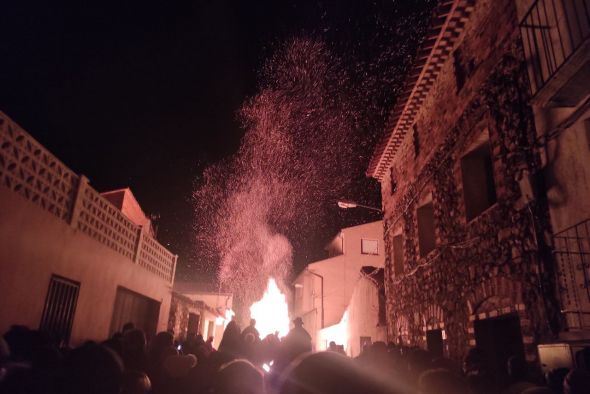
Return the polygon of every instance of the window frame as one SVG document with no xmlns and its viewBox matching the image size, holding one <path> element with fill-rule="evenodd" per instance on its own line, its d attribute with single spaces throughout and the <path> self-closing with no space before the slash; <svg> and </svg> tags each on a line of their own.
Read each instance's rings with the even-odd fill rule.
<svg viewBox="0 0 590 394">
<path fill-rule="evenodd" d="M 378 239 L 366 238 L 361 238 L 361 254 L 364 255 L 370 255 L 377 256 L 380 254 L 379 249 L 380 251 L 379 245 L 379 241 Z M 377 243 L 376 248 L 376 253 L 372 253 L 364 252 L 364 248 L 363 247 L 364 241 L 373 241 Z"/>
<path fill-rule="evenodd" d="M 498 199 L 495 171 L 494 170 L 494 162 L 493 151 L 490 142 L 488 129 L 486 128 L 478 137 L 464 152 L 460 157 L 458 161 L 458 167 L 460 175 L 461 188 L 461 192 L 463 200 L 464 213 L 464 217 L 467 224 L 475 220 L 497 205 Z M 468 199 L 466 195 L 465 181 L 464 162 L 468 156 L 472 155 L 477 151 L 481 149 L 487 145 L 489 153 L 491 182 L 489 184 L 493 186 L 493 191 L 494 197 L 493 201 L 482 210 L 475 214 L 468 212 L 473 209 L 468 209 Z M 486 178 L 485 182 L 486 184 L 490 181 Z"/>
</svg>

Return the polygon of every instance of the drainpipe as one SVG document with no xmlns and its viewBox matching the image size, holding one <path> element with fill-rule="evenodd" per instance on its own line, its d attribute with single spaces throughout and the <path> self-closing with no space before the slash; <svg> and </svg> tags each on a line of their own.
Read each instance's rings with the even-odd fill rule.
<svg viewBox="0 0 590 394">
<path fill-rule="evenodd" d="M 324 277 L 306 268 L 307 272 L 320 278 L 321 282 L 321 326 L 322 330 L 325 326 L 324 325 Z"/>
</svg>

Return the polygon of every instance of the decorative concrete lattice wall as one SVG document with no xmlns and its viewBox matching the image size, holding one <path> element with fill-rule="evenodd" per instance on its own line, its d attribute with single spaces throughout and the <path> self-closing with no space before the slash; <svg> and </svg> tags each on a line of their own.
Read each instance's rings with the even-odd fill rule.
<svg viewBox="0 0 590 394">
<path fill-rule="evenodd" d="M 114 206 L 89 185 L 87 178 L 75 174 L 24 130 L 0 111 L 0 187 L 5 187 L 68 223 L 74 228 L 82 232 L 111 249 L 135 262 L 147 270 L 169 282 L 173 281 L 177 257 L 170 252 L 125 216 Z"/>
</svg>

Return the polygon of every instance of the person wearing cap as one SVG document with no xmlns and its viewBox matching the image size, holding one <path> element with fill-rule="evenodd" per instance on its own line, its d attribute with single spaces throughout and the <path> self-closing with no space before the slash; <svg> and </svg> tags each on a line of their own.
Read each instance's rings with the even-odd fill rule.
<svg viewBox="0 0 590 394">
<path fill-rule="evenodd" d="M 303 321 L 300 317 L 296 317 L 292 322 L 294 326 L 287 335 L 285 339 L 285 344 L 289 350 L 290 355 L 293 358 L 303 353 L 308 352 L 312 350 L 312 339 L 309 333 L 303 327 Z"/>
</svg>

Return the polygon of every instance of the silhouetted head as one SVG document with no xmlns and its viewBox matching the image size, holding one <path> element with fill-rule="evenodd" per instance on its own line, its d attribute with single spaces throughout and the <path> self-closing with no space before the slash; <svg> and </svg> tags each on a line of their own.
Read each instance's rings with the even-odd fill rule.
<svg viewBox="0 0 590 394">
<path fill-rule="evenodd" d="M 578 369 L 574 369 L 567 374 L 564 381 L 564 394 L 587 394 L 590 387 L 590 373 L 584 370 Z"/>
<path fill-rule="evenodd" d="M 280 394 L 314 394 L 319 393 L 326 394 L 395 393 L 393 386 L 390 381 L 384 380 L 373 371 L 360 368 L 350 359 L 336 352 L 320 352 L 318 353 L 306 353 L 299 357 L 285 370 L 280 379 Z"/>
<path fill-rule="evenodd" d="M 78 348 L 71 351 L 66 359 L 64 363 L 64 392 L 70 394 L 119 394 L 123 379 L 123 364 L 119 357 L 111 350 L 105 347 L 92 342 L 88 342 Z"/>
<path fill-rule="evenodd" d="M 151 342 L 150 353 L 151 357 L 155 360 L 159 359 L 163 350 L 170 347 L 173 347 L 174 339 L 172 334 L 168 332 L 159 332 Z"/>
<path fill-rule="evenodd" d="M 128 322 L 124 324 L 122 328 L 122 334 L 124 334 L 128 331 L 135 329 L 135 326 L 133 322 Z"/>
<path fill-rule="evenodd" d="M 429 370 L 421 374 L 418 384 L 419 392 L 425 394 L 456 394 L 467 393 L 467 387 L 463 380 L 460 377 L 445 369 L 435 369 Z"/>
<path fill-rule="evenodd" d="M 486 367 L 487 361 L 487 356 L 485 352 L 481 348 L 475 347 L 468 350 L 467 354 L 464 359 L 463 366 L 463 370 L 466 374 L 477 373 L 481 372 Z"/>
<path fill-rule="evenodd" d="M 214 392 L 217 394 L 264 394 L 264 377 L 263 373 L 247 360 L 241 359 L 237 359 L 222 365 L 219 369 L 214 380 Z"/>
<path fill-rule="evenodd" d="M 142 330 L 138 329 L 133 329 L 125 332 L 123 339 L 123 352 L 137 353 L 144 352 L 146 345 L 146 338 L 145 334 Z"/>
<path fill-rule="evenodd" d="M 196 366 L 197 362 L 197 357 L 191 354 L 185 355 L 181 355 L 175 354 L 169 356 L 164 359 L 163 364 L 163 371 L 166 376 L 170 378 L 181 378 L 187 376 L 190 370 Z"/>
<path fill-rule="evenodd" d="M 545 378 L 547 385 L 554 393 L 559 394 L 563 393 L 563 386 L 564 380 L 566 376 L 569 372 L 569 368 L 557 368 L 550 371 L 545 374 Z"/>
<path fill-rule="evenodd" d="M 150 379 L 145 373 L 138 371 L 130 370 L 125 372 L 123 380 L 123 388 L 122 392 L 125 394 L 147 394 L 151 392 L 152 385 Z"/>
<path fill-rule="evenodd" d="M 293 320 L 293 323 L 295 327 L 299 327 L 303 326 L 303 321 L 301 317 L 298 317 Z"/>
</svg>

